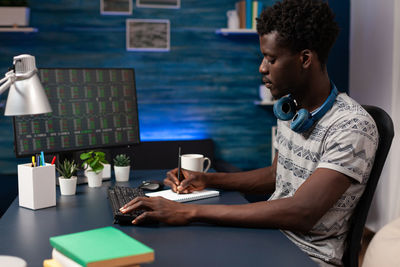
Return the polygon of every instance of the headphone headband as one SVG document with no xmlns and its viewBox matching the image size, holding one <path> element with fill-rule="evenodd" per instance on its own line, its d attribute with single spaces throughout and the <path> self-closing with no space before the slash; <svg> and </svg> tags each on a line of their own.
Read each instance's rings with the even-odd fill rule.
<svg viewBox="0 0 400 267">
<path fill-rule="evenodd" d="M 304 132 L 311 128 L 314 123 L 325 115 L 332 107 L 335 101 L 338 94 L 338 90 L 332 81 L 331 83 L 331 91 L 328 97 L 322 105 L 317 109 L 310 113 L 305 109 L 301 109 L 296 112 L 296 104 L 294 100 L 291 95 L 286 96 L 281 98 L 274 104 L 273 109 L 275 115 L 278 119 L 286 121 L 292 119 L 291 125 L 290 126 L 293 131 L 300 133 Z"/>
</svg>

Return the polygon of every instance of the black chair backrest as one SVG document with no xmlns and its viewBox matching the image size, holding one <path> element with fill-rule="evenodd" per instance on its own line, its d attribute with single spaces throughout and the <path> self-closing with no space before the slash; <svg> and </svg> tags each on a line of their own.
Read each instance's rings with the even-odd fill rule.
<svg viewBox="0 0 400 267">
<path fill-rule="evenodd" d="M 378 107 L 366 105 L 363 105 L 364 109 L 371 115 L 377 125 L 379 136 L 379 142 L 373 166 L 364 192 L 360 199 L 358 204 L 352 216 L 350 227 L 347 239 L 347 246 L 343 256 L 343 263 L 345 267 L 358 267 L 358 255 L 360 250 L 363 231 L 368 213 L 376 187 L 389 151 L 394 135 L 394 129 L 392 119 L 385 111 Z"/>
</svg>

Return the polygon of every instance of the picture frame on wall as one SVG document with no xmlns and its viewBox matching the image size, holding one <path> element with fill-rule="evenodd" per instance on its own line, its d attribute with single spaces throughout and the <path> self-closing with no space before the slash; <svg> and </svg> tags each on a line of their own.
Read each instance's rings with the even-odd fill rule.
<svg viewBox="0 0 400 267">
<path fill-rule="evenodd" d="M 165 52 L 170 50 L 170 21 L 163 19 L 126 19 L 126 47 L 127 51 L 137 51 L 160 52 Z"/>
<path fill-rule="evenodd" d="M 132 0 L 100 0 L 100 13 L 103 15 L 130 15 L 132 14 L 133 4 Z"/>
<path fill-rule="evenodd" d="M 137 7 L 152 8 L 168 8 L 179 9 L 180 7 L 180 1 L 182 0 L 136 0 L 136 5 Z"/>
</svg>

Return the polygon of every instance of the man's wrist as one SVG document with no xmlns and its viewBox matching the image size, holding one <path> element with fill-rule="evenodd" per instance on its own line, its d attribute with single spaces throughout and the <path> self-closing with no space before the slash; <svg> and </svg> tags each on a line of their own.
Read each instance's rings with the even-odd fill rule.
<svg viewBox="0 0 400 267">
<path fill-rule="evenodd" d="M 191 204 L 190 206 L 188 220 L 190 223 L 194 222 L 199 221 L 200 211 L 201 207 L 198 205 Z"/>
<path fill-rule="evenodd" d="M 220 173 L 215 172 L 213 173 L 204 173 L 203 180 L 205 187 L 210 187 L 219 188 L 219 184 L 218 183 L 219 181 L 218 176 L 222 174 Z"/>
<path fill-rule="evenodd" d="M 203 173 L 202 176 L 202 180 L 204 184 L 204 185 L 206 188 L 212 186 L 213 174 L 214 173 Z"/>
</svg>

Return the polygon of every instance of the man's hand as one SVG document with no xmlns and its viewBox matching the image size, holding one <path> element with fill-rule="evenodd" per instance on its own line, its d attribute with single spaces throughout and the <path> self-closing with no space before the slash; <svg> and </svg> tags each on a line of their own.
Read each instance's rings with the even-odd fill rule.
<svg viewBox="0 0 400 267">
<path fill-rule="evenodd" d="M 167 176 L 164 180 L 164 184 L 171 187 L 174 192 L 181 193 L 190 193 L 196 191 L 202 190 L 207 187 L 206 180 L 206 174 L 201 172 L 197 172 L 185 170 L 186 169 L 181 169 L 181 175 L 184 179 L 181 181 L 178 180 L 177 175 L 178 170 L 177 168 L 167 172 Z"/>
<path fill-rule="evenodd" d="M 120 210 L 123 213 L 128 213 L 134 210 L 147 210 L 132 221 L 132 224 L 144 224 L 142 223 L 157 221 L 172 225 L 185 225 L 190 223 L 193 217 L 194 213 L 194 209 L 189 205 L 184 204 L 176 202 L 160 197 L 137 197 L 122 207 Z"/>
</svg>

